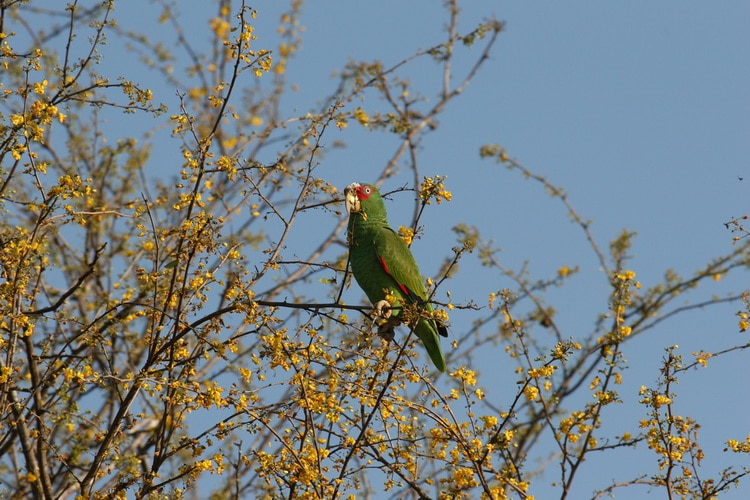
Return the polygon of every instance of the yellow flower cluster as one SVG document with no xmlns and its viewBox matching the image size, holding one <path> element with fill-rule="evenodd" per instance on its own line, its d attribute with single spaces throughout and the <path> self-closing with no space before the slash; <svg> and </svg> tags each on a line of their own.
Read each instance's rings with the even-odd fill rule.
<svg viewBox="0 0 750 500">
<path fill-rule="evenodd" d="M 560 341 L 554 347 L 551 354 L 552 358 L 556 360 L 567 361 L 569 355 L 576 351 L 580 350 L 582 347 L 580 343 L 571 341 Z"/>
<path fill-rule="evenodd" d="M 707 360 L 714 356 L 710 353 L 701 350 L 700 352 L 692 352 L 692 353 L 695 357 L 697 363 L 704 367 L 708 366 L 707 365 Z"/>
<path fill-rule="evenodd" d="M 58 177 L 58 184 L 49 190 L 48 195 L 58 197 L 63 200 L 81 198 L 88 198 L 97 191 L 91 185 L 93 181 L 91 178 L 84 179 L 77 175 L 67 175 Z"/>
<path fill-rule="evenodd" d="M 671 404 L 671 398 L 666 395 L 661 394 L 656 391 L 651 390 L 644 386 L 642 386 L 640 391 L 640 395 L 647 395 L 640 402 L 645 405 L 658 409 L 665 405 Z"/>
<path fill-rule="evenodd" d="M 523 391 L 524 395 L 528 401 L 536 401 L 539 395 L 539 389 L 536 387 L 531 385 L 527 385 L 524 389 Z"/>
<path fill-rule="evenodd" d="M 556 366 L 552 365 L 548 365 L 528 370 L 528 376 L 535 379 L 542 378 L 547 378 L 551 376 L 555 372 Z"/>
<path fill-rule="evenodd" d="M 318 482 L 321 491 L 326 491 L 331 485 L 326 486 L 326 482 L 322 481 L 322 473 L 329 471 L 327 467 L 320 467 L 320 462 L 329 455 L 329 451 L 320 444 L 306 443 L 301 449 L 296 450 L 289 445 L 282 447 L 279 453 L 273 454 L 262 451 L 257 453 L 257 464 L 256 470 L 261 478 L 277 474 L 302 485 L 309 486 Z M 284 440 L 290 441 L 285 435 Z"/>
<path fill-rule="evenodd" d="M 228 402 L 222 395 L 224 389 L 216 381 L 203 381 L 203 390 L 200 390 L 196 396 L 195 401 L 198 405 L 204 408 L 209 408 L 213 407 L 220 408 L 228 406 Z"/>
<path fill-rule="evenodd" d="M 745 311 L 741 311 L 737 313 L 739 319 L 738 324 L 740 332 L 746 331 L 750 325 L 750 315 Z"/>
<path fill-rule="evenodd" d="M 477 486 L 478 483 L 474 476 L 474 470 L 466 467 L 456 467 L 453 472 L 453 481 L 457 489 L 469 489 Z"/>
<path fill-rule="evenodd" d="M 94 370 L 90 365 L 86 365 L 79 369 L 76 369 L 68 367 L 64 370 L 63 374 L 65 381 L 76 383 L 80 388 L 84 388 L 87 384 L 94 383 L 98 383 L 100 378 L 100 374 Z"/>
<path fill-rule="evenodd" d="M 659 462 L 659 468 L 663 469 L 673 463 L 682 461 L 685 454 L 692 450 L 692 442 L 689 436 L 692 431 L 696 428 L 696 424 L 692 419 L 674 415 L 671 419 L 672 428 L 675 430 L 672 434 L 666 435 L 658 425 L 654 425 L 655 421 L 649 421 L 650 425 L 647 432 L 647 441 L 650 448 L 663 457 Z"/>
<path fill-rule="evenodd" d="M 22 113 L 12 113 L 9 118 L 12 125 L 23 129 L 23 136 L 30 141 L 39 142 L 43 142 L 45 134 L 49 125 L 54 121 L 61 123 L 66 122 L 67 116 L 63 113 L 54 105 L 47 102 L 43 99 L 39 99 L 26 106 L 26 111 Z M 46 86 L 46 79 L 43 82 L 31 85 L 35 94 L 43 94 Z M 19 160 L 24 150 L 24 146 L 20 144 L 12 149 L 12 154 L 15 160 Z"/>
<path fill-rule="evenodd" d="M 355 119 L 364 127 L 368 127 L 370 123 L 370 118 L 366 112 L 359 106 L 353 113 Z"/>
<path fill-rule="evenodd" d="M 636 275 L 635 271 L 630 270 L 626 270 L 621 273 L 615 273 L 615 277 L 620 280 L 623 281 L 632 280 Z"/>
<path fill-rule="evenodd" d="M 458 379 L 464 384 L 471 387 L 475 386 L 477 382 L 476 376 L 475 372 L 464 367 L 460 367 L 459 369 L 451 373 L 450 372 L 450 376 Z"/>
<path fill-rule="evenodd" d="M 433 198 L 439 205 L 443 200 L 447 201 L 451 201 L 452 197 L 452 193 L 445 188 L 444 183 L 447 176 L 436 175 L 435 177 L 424 177 L 419 196 L 425 204 L 431 204 Z"/>
<path fill-rule="evenodd" d="M 733 452 L 744 453 L 750 453 L 750 436 L 747 436 L 744 442 L 739 442 L 741 441 L 731 439 L 727 441 L 727 446 L 729 450 L 730 448 Z"/>
<path fill-rule="evenodd" d="M 413 228 L 404 226 L 399 226 L 398 231 L 399 235 L 407 246 L 411 245 L 414 237 L 414 232 Z"/>
<path fill-rule="evenodd" d="M 492 144 L 488 145 L 485 145 L 480 148 L 480 158 L 496 158 L 499 163 L 505 163 L 509 161 L 509 156 L 507 150 L 503 147 L 496 144 Z"/>
<path fill-rule="evenodd" d="M 449 317 L 446 311 L 440 309 L 436 309 L 432 311 L 430 316 L 437 321 L 442 324 L 447 325 L 449 321 Z M 447 307 L 451 308 L 451 304 Z"/>
<path fill-rule="evenodd" d="M 571 443 L 577 443 L 581 435 L 590 432 L 594 427 L 591 422 L 591 415 L 584 411 L 573 411 L 569 416 L 561 420 L 558 427 L 563 436 Z"/>
</svg>

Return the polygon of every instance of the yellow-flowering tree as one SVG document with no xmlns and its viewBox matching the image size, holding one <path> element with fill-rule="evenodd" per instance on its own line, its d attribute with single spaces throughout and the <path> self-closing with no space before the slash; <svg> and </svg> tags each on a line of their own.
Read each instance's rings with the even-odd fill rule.
<svg viewBox="0 0 750 500">
<path fill-rule="evenodd" d="M 0 495 L 15 498 L 171 498 L 359 498 L 383 493 L 396 498 L 531 498 L 542 469 L 529 458 L 544 458 L 562 498 L 567 497 L 585 461 L 594 454 L 641 445 L 657 454 L 639 475 L 593 494 L 602 495 L 641 483 L 667 491 L 668 497 L 712 498 L 742 479 L 749 469 L 730 466 L 711 479 L 702 474 L 697 421 L 679 413 L 673 386 L 682 372 L 746 345 L 717 352 L 701 351 L 688 363 L 670 346 L 655 386 L 641 390 L 641 427 L 616 434 L 603 426 L 605 410 L 621 400 L 616 388 L 628 374 L 620 346 L 684 309 L 741 299 L 732 295 L 685 307 L 674 300 L 705 282 L 748 266 L 748 241 L 739 237 L 731 254 L 713 260 L 688 279 L 670 274 L 659 284 L 644 290 L 626 265 L 632 234 L 624 231 L 605 252 L 563 191 L 514 160 L 500 146 L 486 145 L 479 153 L 543 185 L 579 224 L 607 277 L 610 296 L 593 332 L 583 335 L 563 331 L 544 297 L 548 289 L 565 285 L 577 268 L 564 266 L 550 279 L 531 280 L 525 273 L 505 268 L 479 229 L 465 224 L 454 227 L 458 242 L 439 275 L 430 280 L 440 318 L 460 308 L 474 315 L 471 325 L 453 332 L 448 375 L 437 379 L 413 349 L 414 335 L 382 342 L 372 330 L 371 305 L 347 304 L 341 296 L 349 284 L 341 191 L 326 178 L 323 147 L 358 126 L 397 139 L 391 160 L 372 178 L 381 182 L 405 165 L 412 180 L 403 188 L 415 198 L 412 226 L 398 228 L 407 243 L 420 236 L 422 212 L 451 199 L 444 175 L 423 176 L 419 168 L 420 140 L 440 125 L 436 119 L 469 85 L 489 59 L 504 25 L 492 19 L 459 33 L 459 0 L 446 1 L 446 31 L 436 27 L 436 44 L 389 66 L 377 61 L 349 61 L 333 94 L 303 113 L 286 111 L 281 100 L 294 83 L 286 77 L 301 44 L 300 1 L 293 0 L 280 18 L 274 47 L 255 33 L 264 12 L 227 0 L 210 3 L 213 14 L 203 20 L 211 37 L 187 35 L 175 6 L 164 1 L 158 21 L 176 42 L 173 47 L 118 26 L 114 0 L 49 5 L 30 1 L 0 1 L 0 62 L 2 66 L 0 132 Z M 516 286 L 485 291 L 489 303 L 451 302 L 448 280 L 462 259 L 475 259 Z M 472 369 L 472 355 L 480 350 L 494 350 L 517 372 L 513 396 L 502 400 L 488 389 L 499 382 Z M 418 61 L 435 65 L 441 72 L 439 98 L 426 103 L 401 72 Z M 177 91 L 179 107 L 167 108 L 164 97 L 138 80 L 144 73 Z M 115 44 L 142 66 L 132 75 L 109 58 L 108 44 Z M 727 436 L 726 446 L 732 453 L 749 453 L 748 437 Z M 453 69 L 458 45 L 471 48 L 461 53 L 464 74 Z M 173 164 L 154 166 L 156 149 Z M 740 330 L 747 327 L 747 312 L 740 311 Z"/>
</svg>

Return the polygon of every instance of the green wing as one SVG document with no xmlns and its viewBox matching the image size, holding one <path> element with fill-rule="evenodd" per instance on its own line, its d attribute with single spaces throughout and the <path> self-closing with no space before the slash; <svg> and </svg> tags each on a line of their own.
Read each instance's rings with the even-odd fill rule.
<svg viewBox="0 0 750 500">
<path fill-rule="evenodd" d="M 427 291 L 417 264 L 410 250 L 399 236 L 391 228 L 385 227 L 379 231 L 378 237 L 374 240 L 376 253 L 380 264 L 384 271 L 393 279 L 394 283 L 407 299 L 414 303 L 425 302 L 427 298 Z"/>
<path fill-rule="evenodd" d="M 383 271 L 392 278 L 394 283 L 405 299 L 412 303 L 424 303 L 425 310 L 432 311 L 432 306 L 427 301 L 427 291 L 417 264 L 410 250 L 399 236 L 390 228 L 384 227 L 379 233 L 375 241 L 376 254 Z M 430 357 L 439 371 L 444 372 L 446 368 L 444 356 L 440 347 L 438 334 L 447 337 L 447 331 L 444 325 L 440 324 L 433 320 L 421 319 L 414 330 L 427 350 Z"/>
</svg>

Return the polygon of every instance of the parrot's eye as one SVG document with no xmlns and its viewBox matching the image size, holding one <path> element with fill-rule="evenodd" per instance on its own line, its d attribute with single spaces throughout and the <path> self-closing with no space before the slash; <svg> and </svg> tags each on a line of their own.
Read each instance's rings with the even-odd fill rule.
<svg viewBox="0 0 750 500">
<path fill-rule="evenodd" d="M 360 190 L 359 194 L 361 198 L 365 199 L 369 197 L 372 193 L 372 188 L 369 186 L 363 186 Z"/>
</svg>

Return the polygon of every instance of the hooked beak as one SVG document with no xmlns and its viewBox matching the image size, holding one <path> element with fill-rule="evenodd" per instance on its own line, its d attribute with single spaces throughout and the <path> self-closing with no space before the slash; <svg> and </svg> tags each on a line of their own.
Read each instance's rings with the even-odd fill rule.
<svg viewBox="0 0 750 500">
<path fill-rule="evenodd" d="M 345 206 L 348 213 L 360 212 L 361 208 L 360 201 L 357 192 L 360 186 L 361 185 L 355 182 L 347 186 L 344 191 L 345 197 Z"/>
</svg>

